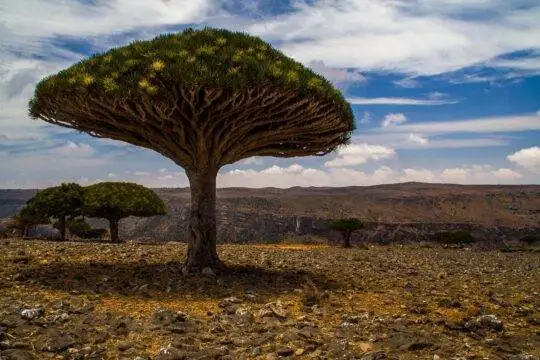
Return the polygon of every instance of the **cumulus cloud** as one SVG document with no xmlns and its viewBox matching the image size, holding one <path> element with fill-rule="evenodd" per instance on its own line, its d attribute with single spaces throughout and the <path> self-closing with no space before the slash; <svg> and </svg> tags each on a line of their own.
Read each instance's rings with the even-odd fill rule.
<svg viewBox="0 0 540 360">
<path fill-rule="evenodd" d="M 395 151 L 394 149 L 382 146 L 363 143 L 364 144 L 355 144 L 349 145 L 339 150 L 335 159 L 326 162 L 324 166 L 331 167 L 347 167 L 361 165 L 371 160 L 375 161 L 389 158 L 395 155 Z"/>
<path fill-rule="evenodd" d="M 540 147 L 535 146 L 528 148 L 522 149 L 518 151 L 507 156 L 508 160 L 515 163 L 524 168 L 528 170 L 535 171 L 540 171 Z"/>
<path fill-rule="evenodd" d="M 505 168 L 501 168 L 496 170 L 492 171 L 492 173 L 496 178 L 501 179 L 518 179 L 522 177 L 520 173 L 517 172 L 510 169 Z"/>
<path fill-rule="evenodd" d="M 383 127 L 388 127 L 392 125 L 395 125 L 405 123 L 407 120 L 406 116 L 402 113 L 390 113 L 386 115 L 381 123 L 382 128 Z"/>
</svg>

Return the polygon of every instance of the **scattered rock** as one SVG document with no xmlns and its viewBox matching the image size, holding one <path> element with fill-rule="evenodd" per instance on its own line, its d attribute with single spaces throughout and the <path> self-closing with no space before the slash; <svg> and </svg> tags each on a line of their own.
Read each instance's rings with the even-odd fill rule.
<svg viewBox="0 0 540 360">
<path fill-rule="evenodd" d="M 219 303 L 218 306 L 222 308 L 225 308 L 231 305 L 235 304 L 239 304 L 243 302 L 240 298 L 233 296 L 222 299 Z"/>
<path fill-rule="evenodd" d="M 362 353 L 363 352 L 373 351 L 373 345 L 372 343 L 362 342 L 359 345 L 358 343 L 358 347 Z"/>
<path fill-rule="evenodd" d="M 34 358 L 32 354 L 27 351 L 19 349 L 9 349 L 0 352 L 0 359 L 11 360 L 34 360 Z"/>
<path fill-rule="evenodd" d="M 415 342 L 412 342 L 405 346 L 405 348 L 409 351 L 415 351 L 422 350 L 429 347 L 432 347 L 433 345 L 432 343 L 423 341 L 419 341 Z"/>
<path fill-rule="evenodd" d="M 464 326 L 467 330 L 474 331 L 480 329 L 494 330 L 500 332 L 504 330 L 503 323 L 494 315 L 481 315 L 475 319 L 467 322 Z"/>
<path fill-rule="evenodd" d="M 185 351 L 175 348 L 171 346 L 166 346 L 168 347 L 162 348 L 160 349 L 154 359 L 155 360 L 184 360 L 188 359 L 188 355 Z"/>
<path fill-rule="evenodd" d="M 56 336 L 52 338 L 48 341 L 44 347 L 44 350 L 50 352 L 61 352 L 69 348 L 75 344 L 75 340 L 70 336 L 66 335 L 62 336 Z"/>
<path fill-rule="evenodd" d="M 374 351 L 376 352 L 372 352 L 364 354 L 361 358 L 361 360 L 384 360 L 388 358 L 385 352 L 381 351 Z"/>
<path fill-rule="evenodd" d="M 118 350 L 123 352 L 133 347 L 134 345 L 134 343 L 128 342 L 120 342 L 117 346 Z"/>
<path fill-rule="evenodd" d="M 42 307 L 39 307 L 35 308 L 23 309 L 21 312 L 21 316 L 23 319 L 30 320 L 36 319 L 44 314 L 44 310 Z"/>
<path fill-rule="evenodd" d="M 265 304 L 263 308 L 259 311 L 259 317 L 263 318 L 264 317 L 275 317 L 281 319 L 285 319 L 288 317 L 288 313 L 284 308 L 282 302 L 278 300 L 277 302 L 273 303 L 269 303 Z"/>
<path fill-rule="evenodd" d="M 276 352 L 279 356 L 289 356 L 293 354 L 294 354 L 295 351 L 292 349 L 288 347 L 281 347 L 283 348 L 279 348 Z"/>
<path fill-rule="evenodd" d="M 409 312 L 415 314 L 427 314 L 428 312 L 428 310 L 425 304 L 420 304 L 416 305 L 413 305 L 413 306 L 409 308 Z"/>
</svg>

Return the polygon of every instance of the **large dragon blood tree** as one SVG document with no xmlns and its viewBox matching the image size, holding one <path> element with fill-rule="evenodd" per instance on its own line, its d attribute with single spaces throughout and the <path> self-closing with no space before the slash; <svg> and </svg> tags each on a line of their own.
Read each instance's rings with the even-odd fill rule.
<svg viewBox="0 0 540 360">
<path fill-rule="evenodd" d="M 140 41 L 93 56 L 42 80 L 36 87 L 34 96 L 29 103 L 30 116 L 58 125 L 82 131 L 96 137 L 115 139 L 157 151 L 185 169 L 191 187 L 191 203 L 186 270 L 195 272 L 207 267 L 218 271 L 223 268 L 216 251 L 216 177 L 220 167 L 251 156 L 291 157 L 328 154 L 349 141 L 354 125 L 352 110 L 340 92 L 325 79 L 285 55 L 257 37 L 221 29 L 205 28 L 201 30 L 188 29 L 180 33 L 161 35 L 149 41 Z"/>
</svg>

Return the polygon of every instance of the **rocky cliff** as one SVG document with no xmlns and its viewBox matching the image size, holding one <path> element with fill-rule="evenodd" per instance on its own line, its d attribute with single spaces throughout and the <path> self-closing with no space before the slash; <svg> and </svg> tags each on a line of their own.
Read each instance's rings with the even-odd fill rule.
<svg viewBox="0 0 540 360">
<path fill-rule="evenodd" d="M 311 234 L 334 238 L 338 235 L 328 231 L 327 226 L 330 219 L 342 217 L 358 217 L 369 223 L 368 229 L 356 235 L 367 240 L 384 238 L 393 240 L 408 239 L 422 240 L 435 231 L 462 228 L 470 230 L 480 238 L 493 239 L 513 238 L 532 233 L 540 233 L 540 186 L 535 185 L 523 186 L 466 186 L 441 184 L 406 183 L 365 187 L 325 188 L 301 188 L 279 189 L 271 188 L 257 189 L 235 188 L 218 189 L 218 241 L 231 243 L 276 242 L 291 234 Z M 147 218 L 128 218 L 121 222 L 120 229 L 122 238 L 159 241 L 183 240 L 187 222 L 189 202 L 189 189 L 154 189 L 164 199 L 169 209 L 169 215 Z M 15 213 L 36 192 L 32 190 L 0 190 L 0 216 L 6 217 Z M 106 222 L 94 220 L 95 226 L 107 226 Z"/>
</svg>

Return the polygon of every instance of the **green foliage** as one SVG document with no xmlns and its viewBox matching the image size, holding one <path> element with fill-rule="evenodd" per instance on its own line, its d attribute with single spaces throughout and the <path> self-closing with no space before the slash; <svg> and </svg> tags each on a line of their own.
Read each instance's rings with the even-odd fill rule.
<svg viewBox="0 0 540 360">
<path fill-rule="evenodd" d="M 96 54 L 56 74 L 43 79 L 37 86 L 34 96 L 29 103 L 29 115 L 36 118 L 40 111 L 40 100 L 64 93 L 81 93 L 107 94 L 118 99 L 167 96 L 171 93 L 171 86 L 180 84 L 185 87 L 198 87 L 240 90 L 256 86 L 263 87 L 271 86 L 320 99 L 333 102 L 354 130 L 354 120 L 352 109 L 339 90 L 323 77 L 290 58 L 258 37 L 239 32 L 233 32 L 222 29 L 205 28 L 201 30 L 188 29 L 180 33 L 165 34 L 148 41 L 136 41 L 126 46 L 110 50 L 101 54 Z"/>
<path fill-rule="evenodd" d="M 123 182 L 102 182 L 85 188 L 84 205 L 84 212 L 87 216 L 118 220 L 130 216 L 136 216 L 145 217 L 166 214 L 167 210 L 165 205 L 159 196 L 152 190 L 138 184 Z"/>
<path fill-rule="evenodd" d="M 354 231 L 359 230 L 364 228 L 364 223 L 358 219 L 354 218 L 349 218 L 347 219 L 341 219 L 333 221 L 329 224 L 329 228 L 332 230 L 341 231 L 341 232 L 346 231 Z"/>
<path fill-rule="evenodd" d="M 433 237 L 434 241 L 444 244 L 453 245 L 465 244 L 469 244 L 475 242 L 474 238 L 470 232 L 463 230 L 457 230 L 455 231 L 445 231 L 436 233 Z"/>
<path fill-rule="evenodd" d="M 85 220 L 81 219 L 73 219 L 68 221 L 67 220 L 66 226 L 68 230 L 69 230 L 71 234 L 81 237 L 81 234 L 92 229 L 90 224 L 88 224 Z"/>
<path fill-rule="evenodd" d="M 41 213 L 31 204 L 27 204 L 13 219 L 13 220 L 10 224 L 11 228 L 16 228 L 22 230 L 26 229 L 24 228 L 35 226 L 39 224 L 49 224 L 50 222 L 49 217 Z"/>
<path fill-rule="evenodd" d="M 21 216 L 48 218 L 54 218 L 59 219 L 63 217 L 74 217 L 81 214 L 83 202 L 83 188 L 79 185 L 75 183 L 62 183 L 60 186 L 52 187 L 39 191 L 34 197 L 29 200 L 21 212 Z"/>
<path fill-rule="evenodd" d="M 104 229 L 100 228 L 98 229 L 94 229 L 82 230 L 76 235 L 83 239 L 100 239 L 106 237 L 108 233 L 109 233 L 107 229 Z"/>
</svg>

